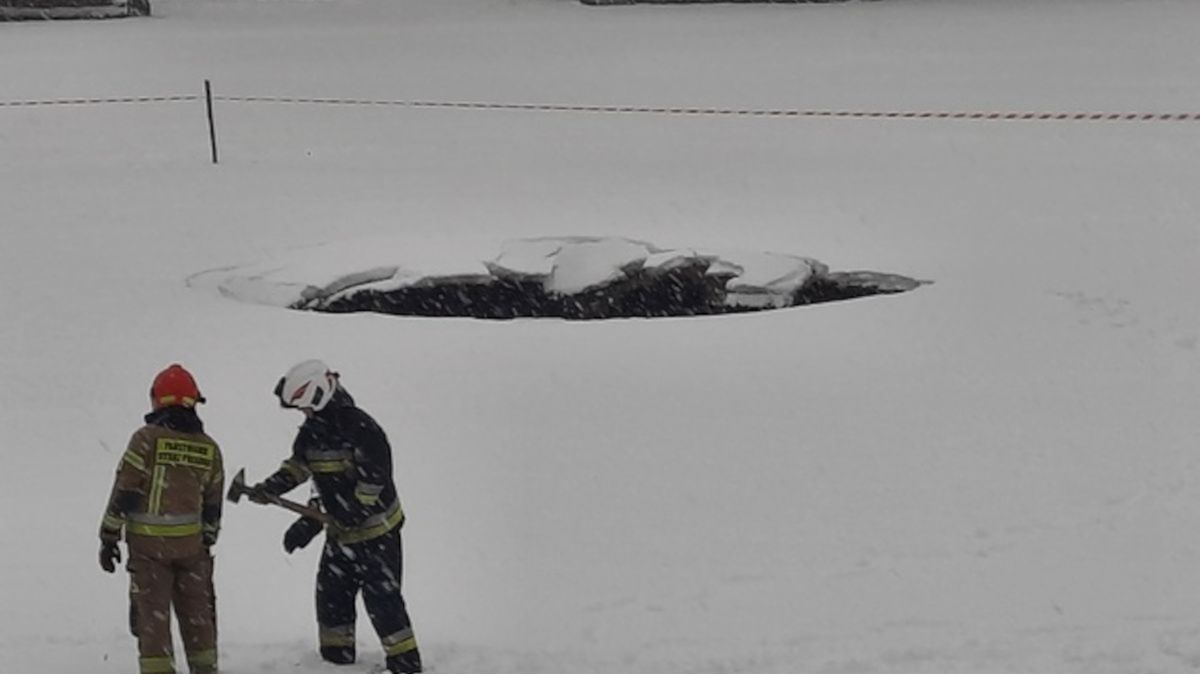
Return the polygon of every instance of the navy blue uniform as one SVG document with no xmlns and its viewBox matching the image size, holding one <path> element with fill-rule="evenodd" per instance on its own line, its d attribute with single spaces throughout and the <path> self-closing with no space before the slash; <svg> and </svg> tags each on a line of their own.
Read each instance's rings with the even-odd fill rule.
<svg viewBox="0 0 1200 674">
<path fill-rule="evenodd" d="M 285 460 L 280 469 L 255 488 L 279 496 L 311 478 L 316 488 L 320 505 L 338 524 L 328 529 L 317 577 L 316 597 L 321 656 L 330 662 L 349 663 L 355 660 L 356 595 L 361 591 L 368 614 L 383 645 L 389 671 L 400 673 L 421 672 L 421 660 L 401 590 L 403 560 L 400 531 L 404 517 L 392 476 L 392 453 L 386 435 L 370 415 L 356 407 L 351 396 L 339 388 L 326 406 L 306 419 L 295 439 L 292 456 Z M 294 526 L 319 531 L 319 522 L 303 519 Z"/>
</svg>

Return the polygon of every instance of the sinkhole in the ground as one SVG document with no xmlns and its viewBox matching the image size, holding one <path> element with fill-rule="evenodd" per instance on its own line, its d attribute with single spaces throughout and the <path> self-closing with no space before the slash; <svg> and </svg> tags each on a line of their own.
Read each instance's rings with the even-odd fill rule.
<svg viewBox="0 0 1200 674">
<path fill-rule="evenodd" d="M 576 237 L 510 241 L 499 256 L 485 263 L 483 273 L 421 274 L 400 268 L 375 269 L 324 289 L 310 286 L 292 308 L 333 313 L 370 312 L 404 316 L 465 317 L 484 319 L 546 318 L 581 320 L 633 317 L 646 318 L 715 315 L 779 309 L 884 294 L 902 293 L 918 287 L 924 282 L 894 274 L 866 271 L 836 272 L 812 258 L 772 253 L 739 253 L 661 249 L 643 242 L 612 238 Z"/>
</svg>

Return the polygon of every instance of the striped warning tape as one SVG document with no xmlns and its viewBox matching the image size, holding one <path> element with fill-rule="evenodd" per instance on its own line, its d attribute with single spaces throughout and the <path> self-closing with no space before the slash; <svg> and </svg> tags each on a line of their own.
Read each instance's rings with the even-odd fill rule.
<svg viewBox="0 0 1200 674">
<path fill-rule="evenodd" d="M 1200 113 L 1080 112 L 886 111 L 775 109 L 696 107 L 667 107 L 480 102 L 458 102 L 438 101 L 246 96 L 217 96 L 215 100 L 242 103 L 266 103 L 381 106 L 394 106 L 416 108 L 574 112 L 614 114 L 650 114 L 700 116 L 805 117 L 884 119 L 928 119 L 1022 121 L 1200 121 Z"/>
<path fill-rule="evenodd" d="M 634 106 L 481 102 L 263 96 L 214 96 L 212 100 L 230 103 L 266 103 L 353 106 L 385 106 L 440 109 L 564 112 L 611 114 L 643 114 L 695 116 L 826 118 L 869 119 L 1001 121 L 1113 121 L 1136 122 L 1200 121 L 1200 113 L 1108 112 L 1010 112 L 962 111 L 891 111 L 697 107 Z M 126 104 L 199 101 L 204 98 L 198 95 L 177 95 L 173 96 L 149 96 L 0 101 L 0 107 L 73 106 L 108 104 Z"/>
<path fill-rule="evenodd" d="M 128 104 L 166 102 L 184 102 L 201 100 L 199 95 L 180 95 L 178 96 L 143 96 L 96 98 L 81 98 L 61 99 L 0 101 L 0 107 L 69 106 L 95 105 L 106 104 Z"/>
</svg>

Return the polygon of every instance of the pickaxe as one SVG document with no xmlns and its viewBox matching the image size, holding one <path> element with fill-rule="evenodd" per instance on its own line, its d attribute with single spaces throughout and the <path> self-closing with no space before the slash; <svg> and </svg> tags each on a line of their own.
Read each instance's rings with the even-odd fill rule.
<svg viewBox="0 0 1200 674">
<path fill-rule="evenodd" d="M 296 513 L 319 521 L 326 526 L 334 526 L 334 521 L 332 517 L 322 511 L 272 494 L 263 494 L 268 503 L 276 505 Z M 227 495 L 228 500 L 237 504 L 243 496 L 248 496 L 254 492 L 245 486 L 244 468 L 239 470 L 232 480 Z"/>
</svg>

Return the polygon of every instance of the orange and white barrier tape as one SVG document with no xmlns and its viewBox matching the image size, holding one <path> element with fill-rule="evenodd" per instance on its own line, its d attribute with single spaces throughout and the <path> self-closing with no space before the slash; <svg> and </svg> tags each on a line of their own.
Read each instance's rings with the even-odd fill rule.
<svg viewBox="0 0 1200 674">
<path fill-rule="evenodd" d="M 73 106 L 111 104 L 124 104 L 197 101 L 203 97 L 197 95 L 181 95 L 177 96 L 155 96 L 75 98 L 63 99 L 0 101 L 0 107 L 27 107 L 50 106 Z"/>
<path fill-rule="evenodd" d="M 479 110 L 573 112 L 612 114 L 644 114 L 708 116 L 789 117 L 881 119 L 934 119 L 1004 121 L 1200 121 L 1200 113 L 1102 112 L 1070 112 L 896 111 L 820 110 L 755 108 L 580 105 L 483 102 L 462 102 L 283 97 L 241 96 L 216 96 L 214 100 L 243 103 L 265 103 L 382 106 Z"/>
<path fill-rule="evenodd" d="M 263 103 L 353 106 L 383 106 L 434 109 L 561 112 L 608 114 L 639 114 L 693 116 L 813 118 L 921 120 L 1013 121 L 1200 122 L 1200 113 L 1128 112 L 1045 112 L 983 111 L 895 111 L 704 107 L 540 104 L 535 103 L 467 102 L 412 100 L 263 96 L 214 96 L 212 100 L 228 103 Z M 0 107 L 76 106 L 80 105 L 191 102 L 205 99 L 197 94 L 171 96 L 152 96 L 0 101 Z"/>
</svg>

